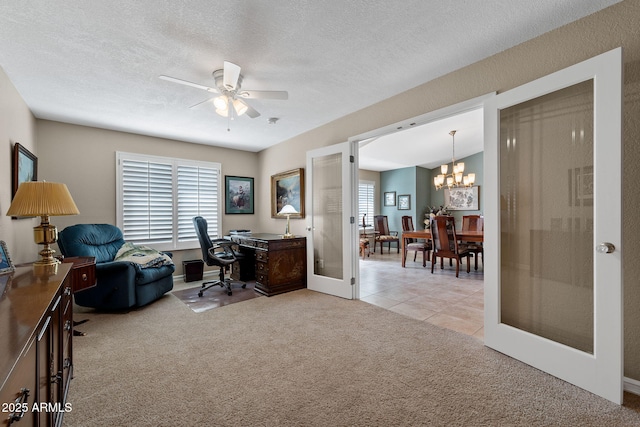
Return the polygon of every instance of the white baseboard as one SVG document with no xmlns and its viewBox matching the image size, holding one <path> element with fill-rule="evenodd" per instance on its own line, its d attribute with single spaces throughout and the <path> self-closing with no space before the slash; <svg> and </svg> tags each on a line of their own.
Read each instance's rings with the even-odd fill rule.
<svg viewBox="0 0 640 427">
<path fill-rule="evenodd" d="M 624 391 L 638 395 L 640 395 L 640 381 L 624 377 L 623 379 L 624 387 Z"/>
</svg>

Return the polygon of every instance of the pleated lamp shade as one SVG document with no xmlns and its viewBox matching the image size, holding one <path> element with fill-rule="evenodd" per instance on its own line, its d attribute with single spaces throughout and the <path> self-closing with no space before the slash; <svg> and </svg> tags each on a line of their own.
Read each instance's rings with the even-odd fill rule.
<svg viewBox="0 0 640 427">
<path fill-rule="evenodd" d="M 58 234 L 55 226 L 49 223 L 49 216 L 78 215 L 79 211 L 65 184 L 41 181 L 30 181 L 20 184 L 6 216 L 25 217 L 41 216 L 41 221 L 39 226 L 34 227 L 34 240 L 36 244 L 43 245 L 43 249 L 39 252 L 41 258 L 33 264 L 37 274 L 46 275 L 55 274 L 60 261 L 54 258 L 55 251 L 49 246 L 56 242 Z"/>
<path fill-rule="evenodd" d="M 62 183 L 58 183 L 41 181 L 29 181 L 21 183 L 6 215 L 19 217 L 32 216 L 52 216 L 75 215 L 80 213 L 66 185 Z"/>
</svg>

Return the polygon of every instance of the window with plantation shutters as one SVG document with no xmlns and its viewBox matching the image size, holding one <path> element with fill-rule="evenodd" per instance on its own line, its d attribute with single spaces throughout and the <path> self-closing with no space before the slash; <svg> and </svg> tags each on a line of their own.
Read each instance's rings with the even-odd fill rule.
<svg viewBox="0 0 640 427">
<path fill-rule="evenodd" d="M 372 181 L 368 181 L 360 180 L 359 183 L 358 199 L 359 203 L 359 223 L 362 224 L 363 215 L 367 214 L 366 215 L 365 219 L 366 224 L 373 224 L 374 208 L 374 201 L 375 183 Z"/>
<path fill-rule="evenodd" d="M 192 219 L 195 215 L 207 218 L 209 233 L 212 237 L 220 236 L 220 173 L 221 167 L 220 163 L 203 162 L 119 152 L 117 156 L 117 225 L 123 232 L 125 241 L 149 245 L 161 250 L 187 249 L 199 247 Z"/>
</svg>

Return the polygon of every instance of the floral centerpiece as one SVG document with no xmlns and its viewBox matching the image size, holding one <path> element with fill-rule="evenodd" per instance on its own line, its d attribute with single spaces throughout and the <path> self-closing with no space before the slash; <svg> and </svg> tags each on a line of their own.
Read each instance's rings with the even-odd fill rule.
<svg viewBox="0 0 640 427">
<path fill-rule="evenodd" d="M 435 206 L 431 207 L 428 206 L 425 215 L 424 223 L 425 229 L 430 229 L 430 221 L 432 217 L 439 216 L 445 216 L 450 215 L 450 213 L 447 206 L 438 206 L 440 207 Z"/>
</svg>

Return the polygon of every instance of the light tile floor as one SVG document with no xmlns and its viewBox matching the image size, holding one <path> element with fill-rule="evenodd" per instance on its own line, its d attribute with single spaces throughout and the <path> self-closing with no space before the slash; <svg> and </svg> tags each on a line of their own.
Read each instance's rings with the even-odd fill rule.
<svg viewBox="0 0 640 427">
<path fill-rule="evenodd" d="M 364 301 L 398 313 L 482 339 L 483 333 L 484 300 L 483 265 L 479 261 L 479 268 L 475 272 L 472 260 L 471 272 L 466 274 L 466 264 L 461 264 L 459 278 L 455 278 L 455 265 L 449 266 L 446 259 L 443 271 L 439 267 L 439 259 L 432 275 L 430 260 L 423 268 L 421 253 L 413 263 L 413 252 L 409 253 L 405 269 L 401 265 L 401 254 L 396 253 L 396 249 L 392 248 L 389 254 L 387 247 L 381 255 L 379 249 L 365 258 L 360 257 L 360 299 Z"/>
</svg>

